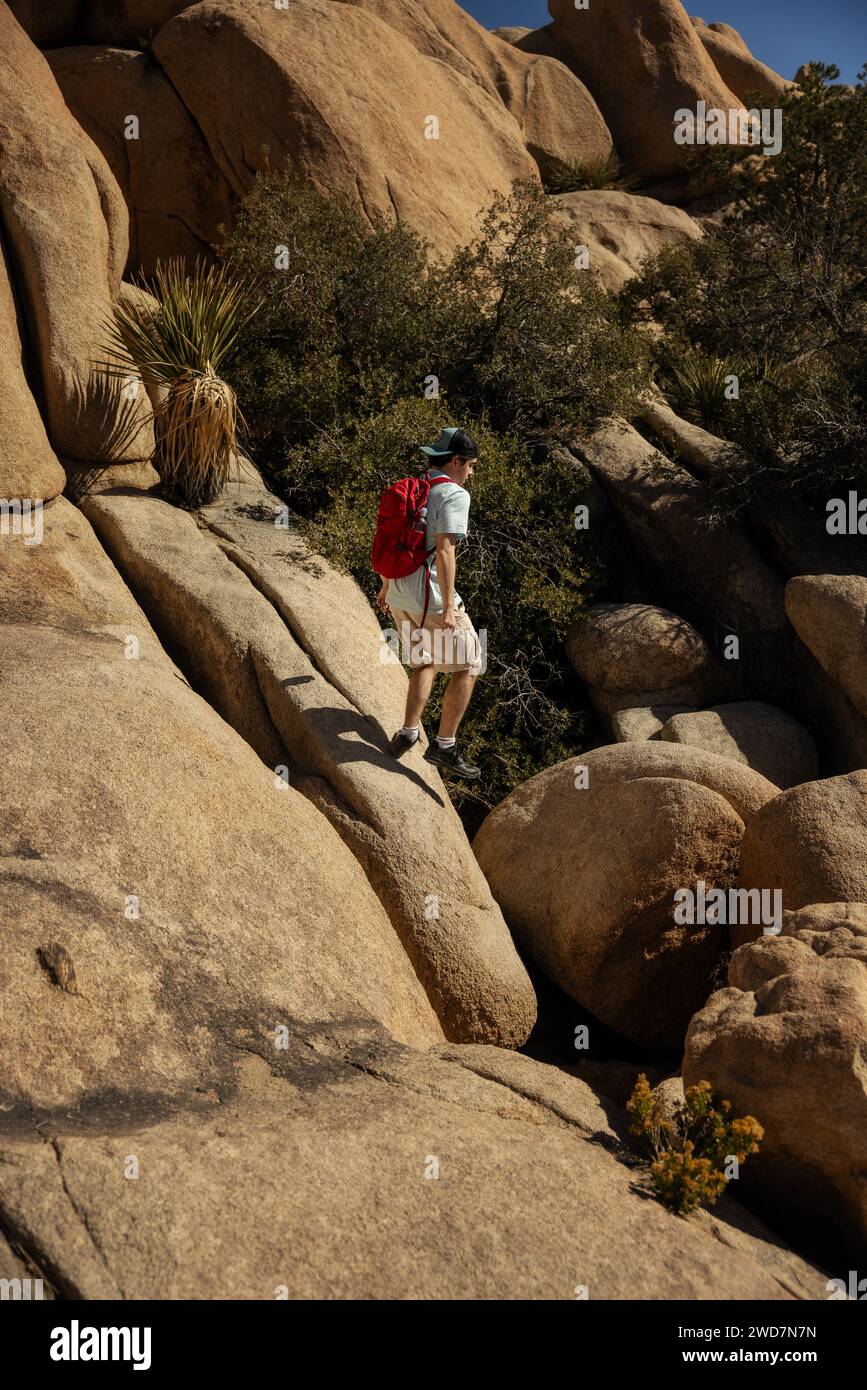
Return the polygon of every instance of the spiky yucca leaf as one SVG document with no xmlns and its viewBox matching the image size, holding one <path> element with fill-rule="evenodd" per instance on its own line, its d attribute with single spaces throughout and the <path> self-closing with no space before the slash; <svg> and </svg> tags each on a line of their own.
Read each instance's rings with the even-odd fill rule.
<svg viewBox="0 0 867 1390">
<path fill-rule="evenodd" d="M 783 390 L 792 385 L 794 378 L 793 364 L 784 362 L 767 352 L 748 356 L 745 360 L 745 370 L 760 387 L 769 387 L 774 390 Z"/>
<path fill-rule="evenodd" d="M 605 158 L 588 159 L 574 162 L 562 161 L 555 158 L 550 159 L 542 172 L 542 183 L 546 193 L 557 194 L 575 191 L 608 189 L 616 191 L 629 191 L 637 186 L 638 180 L 635 176 L 623 173 L 616 157 L 610 156 Z"/>
<path fill-rule="evenodd" d="M 258 306 L 249 304 L 243 285 L 229 276 L 224 268 L 197 263 L 189 272 L 182 261 L 177 259 L 164 264 L 158 263 L 152 284 L 140 281 L 140 287 L 156 297 L 159 308 L 150 313 L 134 303 L 118 301 L 114 306 L 109 327 L 109 345 L 121 359 L 130 357 L 143 376 L 168 385 L 188 371 L 212 371 L 218 374 L 222 362 Z M 119 364 L 115 370 L 127 371 Z"/>
<path fill-rule="evenodd" d="M 717 357 L 696 353 L 673 371 L 674 385 L 674 404 L 686 418 L 695 422 L 711 432 L 717 431 L 723 420 L 728 402 L 727 392 L 728 379 L 734 369 L 730 364 Z"/>
<path fill-rule="evenodd" d="M 159 302 L 153 310 L 131 302 L 116 301 L 108 328 L 109 348 L 114 357 L 104 366 L 113 374 L 128 377 L 130 358 L 146 384 L 160 384 L 166 391 L 153 413 L 156 444 L 154 460 L 166 493 L 187 506 L 196 507 L 214 499 L 225 485 L 236 450 L 238 424 L 242 423 L 233 389 L 219 375 L 220 365 L 259 305 L 250 305 L 242 285 L 228 276 L 224 268 L 198 263 L 189 273 L 180 260 L 157 266 L 153 284 L 140 286 L 151 291 Z"/>
</svg>

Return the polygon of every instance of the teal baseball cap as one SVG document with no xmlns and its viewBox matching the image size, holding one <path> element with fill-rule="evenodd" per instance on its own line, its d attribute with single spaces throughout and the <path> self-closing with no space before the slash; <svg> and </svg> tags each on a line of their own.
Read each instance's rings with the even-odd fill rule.
<svg viewBox="0 0 867 1390">
<path fill-rule="evenodd" d="M 464 430 L 456 427 L 444 428 L 434 445 L 426 446 L 420 446 L 420 451 L 429 458 L 440 458 L 458 455 L 469 458 L 476 458 L 478 453 L 476 444 Z"/>
</svg>

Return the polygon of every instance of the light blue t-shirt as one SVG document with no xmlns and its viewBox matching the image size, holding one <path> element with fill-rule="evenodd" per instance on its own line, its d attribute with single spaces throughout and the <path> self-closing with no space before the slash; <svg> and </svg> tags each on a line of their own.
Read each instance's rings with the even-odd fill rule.
<svg viewBox="0 0 867 1390">
<path fill-rule="evenodd" d="M 428 498 L 426 525 L 426 549 L 435 547 L 437 535 L 450 534 L 463 539 L 467 534 L 470 493 L 456 483 L 450 482 L 432 485 Z M 414 616 L 421 616 L 424 609 L 426 565 L 422 565 L 408 577 L 389 580 L 388 604 Z M 441 613 L 443 609 L 442 595 L 437 578 L 435 556 L 430 557 L 430 592 L 428 612 Z M 455 607 L 462 601 L 457 591 L 454 598 Z M 436 470 L 429 470 L 427 476 L 437 476 Z"/>
</svg>

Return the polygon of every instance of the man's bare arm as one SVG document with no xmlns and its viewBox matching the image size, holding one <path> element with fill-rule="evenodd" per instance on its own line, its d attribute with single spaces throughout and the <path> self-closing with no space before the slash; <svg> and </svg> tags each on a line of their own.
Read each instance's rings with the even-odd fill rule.
<svg viewBox="0 0 867 1390">
<path fill-rule="evenodd" d="M 455 630 L 455 613 L 454 602 L 456 575 L 456 536 L 452 534 L 440 534 L 436 540 L 436 564 L 437 576 L 443 600 L 443 620 L 445 628 Z"/>
</svg>

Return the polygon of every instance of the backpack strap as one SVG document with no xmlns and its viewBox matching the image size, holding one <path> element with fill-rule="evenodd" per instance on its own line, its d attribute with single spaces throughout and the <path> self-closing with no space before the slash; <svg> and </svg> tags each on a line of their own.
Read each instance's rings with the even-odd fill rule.
<svg viewBox="0 0 867 1390">
<path fill-rule="evenodd" d="M 425 595 L 424 606 L 421 620 L 419 627 L 423 629 L 429 605 L 430 593 L 430 574 L 431 566 L 425 563 Z"/>
</svg>

